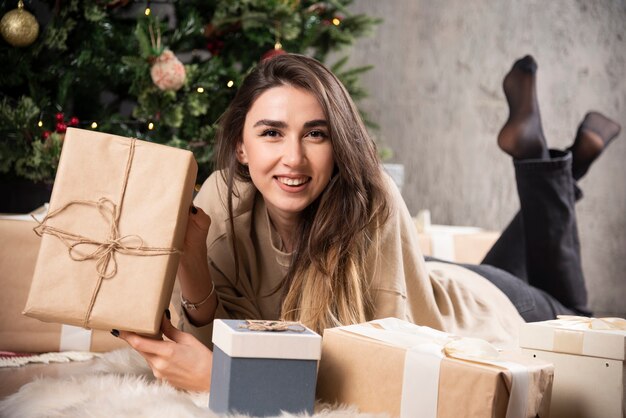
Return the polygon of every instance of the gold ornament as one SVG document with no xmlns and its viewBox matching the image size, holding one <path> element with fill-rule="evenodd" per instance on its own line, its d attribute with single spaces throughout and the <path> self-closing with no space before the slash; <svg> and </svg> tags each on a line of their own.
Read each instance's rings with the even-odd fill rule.
<svg viewBox="0 0 626 418">
<path fill-rule="evenodd" d="M 39 32 L 39 25 L 35 17 L 30 13 L 24 9 L 23 1 L 19 0 L 17 9 L 11 10 L 4 15 L 0 21 L 0 32 L 5 40 L 10 44 L 17 47 L 23 47 L 31 45 L 36 39 Z"/>
</svg>

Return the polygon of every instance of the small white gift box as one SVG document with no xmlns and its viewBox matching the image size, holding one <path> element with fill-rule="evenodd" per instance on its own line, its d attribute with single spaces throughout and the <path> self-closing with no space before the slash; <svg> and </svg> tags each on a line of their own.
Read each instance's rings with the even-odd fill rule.
<svg viewBox="0 0 626 418">
<path fill-rule="evenodd" d="M 523 324 L 520 333 L 520 346 L 526 355 L 553 362 L 555 369 L 550 417 L 555 418 L 618 418 L 626 416 L 625 392 L 626 372 L 624 364 L 626 349 L 626 320 L 619 318 L 592 318 L 569 316 L 560 316 L 555 320 Z"/>
</svg>

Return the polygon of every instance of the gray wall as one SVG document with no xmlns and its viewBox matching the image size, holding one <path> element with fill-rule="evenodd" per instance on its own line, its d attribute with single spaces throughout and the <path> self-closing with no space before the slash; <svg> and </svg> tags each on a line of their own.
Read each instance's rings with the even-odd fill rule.
<svg viewBox="0 0 626 418">
<path fill-rule="evenodd" d="M 375 68 L 363 77 L 364 85 L 370 90 L 370 97 L 359 104 L 379 123 L 378 140 L 395 150 L 393 161 L 406 164 L 406 175 L 403 193 L 411 214 L 428 207 L 435 223 L 479 226 L 491 229 L 503 229 L 518 207 L 511 161 L 496 145 L 496 136 L 509 113 L 500 83 L 516 59 L 530 53 L 538 60 L 538 94 L 545 133 L 550 147 L 562 148 L 570 144 L 585 113 L 591 109 L 600 111 L 626 127 L 626 0 L 573 1 L 459 0 L 356 0 L 350 11 L 382 17 L 385 21 L 371 38 L 361 40 L 349 51 L 352 65 L 374 64 Z M 581 182 L 586 197 L 577 206 L 584 266 L 592 307 L 596 312 L 626 316 L 626 140 L 625 128 Z"/>
</svg>

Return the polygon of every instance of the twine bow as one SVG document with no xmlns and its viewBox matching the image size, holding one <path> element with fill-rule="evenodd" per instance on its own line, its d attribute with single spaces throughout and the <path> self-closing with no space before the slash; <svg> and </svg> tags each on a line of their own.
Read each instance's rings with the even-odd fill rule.
<svg viewBox="0 0 626 418">
<path fill-rule="evenodd" d="M 102 279 L 109 279 L 116 275 L 117 269 L 116 253 L 139 256 L 152 256 L 173 254 L 180 251 L 172 248 L 144 247 L 144 240 L 139 235 L 130 235 L 120 236 L 118 226 L 118 206 L 107 198 L 101 198 L 97 201 L 77 200 L 71 201 L 60 208 L 49 213 L 34 229 L 35 233 L 40 237 L 47 234 L 57 237 L 67 247 L 70 258 L 75 261 L 96 260 L 96 271 Z M 95 206 L 110 227 L 109 236 L 103 240 L 97 240 L 47 225 L 47 221 L 75 205 Z M 86 245 L 96 246 L 95 250 L 89 253 L 82 253 L 78 247 Z"/>
<path fill-rule="evenodd" d="M 90 315 L 103 279 L 110 279 L 116 275 L 117 271 L 116 253 L 138 256 L 157 256 L 174 254 L 181 252 L 175 248 L 145 247 L 143 239 L 137 235 L 130 235 L 120 236 L 118 225 L 123 201 L 134 154 L 136 139 L 132 138 L 130 144 L 128 158 L 118 205 L 108 198 L 102 197 L 98 201 L 84 200 L 73 200 L 47 214 L 41 222 L 33 217 L 38 224 L 33 231 L 40 237 L 47 234 L 57 237 L 68 249 L 69 258 L 76 261 L 96 260 L 96 270 L 98 274 L 98 279 L 83 321 L 83 326 L 87 328 Z M 87 237 L 48 225 L 49 220 L 61 214 L 73 205 L 79 205 L 96 207 L 109 226 L 108 237 L 100 240 Z M 83 246 L 96 246 L 95 250 L 89 253 L 82 253 L 79 248 Z"/>
<path fill-rule="evenodd" d="M 586 328 L 596 330 L 619 330 L 626 331 L 626 319 L 614 317 L 593 318 L 580 316 L 568 315 L 558 315 L 557 318 L 560 322 L 561 325 L 570 326 L 574 326 L 580 328 Z"/>
<path fill-rule="evenodd" d="M 305 332 L 305 328 L 300 322 L 282 321 L 260 320 L 246 320 L 246 324 L 240 324 L 239 328 L 247 329 L 251 331 L 278 332 L 290 331 L 301 332 Z"/>
</svg>

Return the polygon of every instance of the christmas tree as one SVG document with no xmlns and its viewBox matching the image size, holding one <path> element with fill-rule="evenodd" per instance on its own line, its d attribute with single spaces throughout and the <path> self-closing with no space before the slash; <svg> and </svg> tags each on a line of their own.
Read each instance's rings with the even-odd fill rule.
<svg viewBox="0 0 626 418">
<path fill-rule="evenodd" d="M 0 150 L 0 176 L 25 178 L 37 182 L 53 181 L 65 129 L 74 126 L 134 137 L 192 150 L 200 166 L 199 178 L 205 178 L 210 171 L 216 121 L 232 98 L 245 75 L 260 60 L 285 51 L 310 55 L 324 62 L 329 54 L 353 43 L 355 39 L 368 33 L 379 20 L 363 15 L 351 15 L 346 8 L 352 0 L 337 0 L 322 2 L 299 0 L 216 0 L 176 1 L 88 0 L 46 1 L 26 0 L 23 9 L 17 9 L 18 1 L 5 1 L 0 8 L 2 39 L 0 43 Z M 346 56 L 330 67 L 340 76 L 356 101 L 366 94 L 357 84 L 359 76 L 367 67 L 345 69 Z"/>
</svg>

